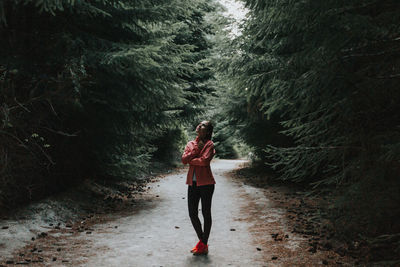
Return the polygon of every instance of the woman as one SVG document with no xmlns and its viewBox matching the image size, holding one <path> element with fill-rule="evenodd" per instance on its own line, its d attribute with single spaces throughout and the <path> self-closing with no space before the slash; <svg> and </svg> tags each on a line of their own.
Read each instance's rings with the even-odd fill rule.
<svg viewBox="0 0 400 267">
<path fill-rule="evenodd" d="M 196 245 L 191 251 L 194 255 L 207 254 L 208 252 L 208 239 L 210 232 L 212 223 L 211 212 L 211 205 L 215 181 L 210 166 L 210 162 L 215 154 L 214 144 L 211 140 L 213 129 L 211 122 L 207 121 L 203 121 L 196 127 L 197 136 L 195 140 L 188 142 L 182 157 L 183 164 L 189 164 L 189 169 L 186 182 L 188 185 L 188 205 L 189 215 L 193 226 L 199 239 L 198 243 Z M 200 199 L 204 221 L 204 231 L 202 231 L 201 223 L 198 217 L 198 207 Z"/>
</svg>

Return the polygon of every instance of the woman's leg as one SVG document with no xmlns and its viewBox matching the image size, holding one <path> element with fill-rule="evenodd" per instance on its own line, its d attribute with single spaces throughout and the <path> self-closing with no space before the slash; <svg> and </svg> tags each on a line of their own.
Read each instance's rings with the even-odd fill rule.
<svg viewBox="0 0 400 267">
<path fill-rule="evenodd" d="M 187 195 L 188 200 L 188 204 L 189 216 L 191 220 L 193 226 L 200 241 L 203 237 L 203 235 L 201 223 L 198 217 L 198 207 L 200 198 L 200 194 L 199 189 L 193 182 L 193 186 L 188 185 L 188 197 Z"/>
<path fill-rule="evenodd" d="M 207 244 L 212 224 L 211 209 L 212 198 L 215 186 L 213 183 L 212 185 L 210 185 L 200 186 L 200 192 L 202 208 L 202 212 L 204 219 L 204 225 L 203 240 L 202 238 L 203 243 Z"/>
</svg>

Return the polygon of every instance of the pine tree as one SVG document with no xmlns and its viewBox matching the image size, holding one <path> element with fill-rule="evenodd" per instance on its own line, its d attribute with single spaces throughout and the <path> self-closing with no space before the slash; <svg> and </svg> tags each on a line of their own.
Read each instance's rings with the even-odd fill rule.
<svg viewBox="0 0 400 267">
<path fill-rule="evenodd" d="M 0 45 L 1 49 L 0 70 L 0 90 L 2 127 L 0 132 L 1 138 L 2 180 L 7 181 L 1 184 L 1 203 L 10 202 L 15 191 L 20 191 L 22 195 L 38 196 L 50 187 L 59 188 L 63 185 L 86 178 L 101 178 L 105 180 L 136 177 L 149 166 L 151 158 L 164 153 L 162 146 L 176 139 L 168 138 L 172 132 L 180 140 L 182 123 L 187 121 L 186 107 L 190 107 L 191 96 L 188 89 L 197 86 L 193 93 L 208 89 L 198 85 L 209 78 L 208 70 L 199 68 L 208 48 L 207 42 L 201 47 L 207 28 L 202 19 L 208 11 L 208 1 L 196 1 L 196 5 L 180 0 L 127 0 L 123 1 L 109 0 L 21 0 L 0 2 Z"/>
<path fill-rule="evenodd" d="M 400 94 L 398 89 L 399 69 L 399 45 L 400 5 L 398 1 L 363 1 L 359 0 L 343 1 L 305 1 L 285 0 L 273 1 L 245 0 L 246 5 L 250 11 L 242 36 L 235 41 L 239 43 L 233 51 L 227 69 L 234 85 L 234 95 L 239 101 L 231 110 L 248 108 L 246 115 L 251 122 L 259 118 L 265 126 L 274 121 L 279 122 L 283 129 L 275 129 L 294 140 L 293 146 L 275 145 L 270 137 L 262 132 L 262 126 L 257 126 L 250 136 L 253 140 L 264 138 L 265 142 L 257 145 L 258 149 L 265 149 L 265 161 L 280 172 L 280 179 L 309 183 L 315 186 L 330 188 L 346 186 L 347 190 L 342 202 L 337 204 L 351 212 L 352 207 L 359 206 L 357 212 L 369 217 L 369 227 L 374 228 L 377 224 L 386 229 L 399 217 L 400 207 L 391 203 L 400 203 L 399 194 L 400 185 L 398 180 L 400 135 L 398 130 Z M 381 215 L 375 216 L 378 209 Z"/>
</svg>

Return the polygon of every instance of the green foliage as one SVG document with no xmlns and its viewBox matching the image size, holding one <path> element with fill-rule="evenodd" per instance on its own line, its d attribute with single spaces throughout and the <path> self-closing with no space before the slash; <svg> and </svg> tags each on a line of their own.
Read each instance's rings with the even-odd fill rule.
<svg viewBox="0 0 400 267">
<path fill-rule="evenodd" d="M 254 145 L 259 154 L 264 154 L 264 161 L 278 171 L 280 179 L 310 184 L 321 189 L 338 189 L 337 193 L 344 198 L 337 202 L 335 208 L 345 213 L 344 220 L 352 216 L 359 222 L 363 218 L 371 221 L 367 228 L 364 223 L 361 228 L 374 234 L 384 230 L 393 232 L 400 231 L 399 227 L 387 227 L 398 224 L 400 208 L 398 199 L 400 162 L 399 146 L 400 142 L 400 93 L 398 89 L 400 63 L 400 2 L 392 0 L 307 1 L 283 0 L 275 1 L 243 0 L 249 10 L 248 18 L 243 27 L 243 35 L 234 40 L 232 49 L 225 51 L 223 69 L 232 87 L 229 91 L 231 98 L 224 109 L 246 124 L 239 129 L 248 144 Z M 277 141 L 272 135 L 282 134 L 289 138 L 283 142 Z M 375 226 L 375 233 L 369 226 Z"/>
<path fill-rule="evenodd" d="M 25 195 L 38 196 L 67 184 L 86 178 L 100 178 L 105 180 L 135 177 L 148 168 L 154 156 L 158 159 L 165 159 L 180 148 L 179 144 L 184 142 L 181 127 L 204 109 L 201 96 L 213 90 L 207 86 L 207 80 L 212 78 L 212 73 L 202 61 L 207 57 L 210 46 L 205 36 L 213 32 L 204 20 L 205 15 L 212 10 L 212 5 L 206 0 L 187 1 L 177 0 L 158 1 L 134 0 L 119 1 L 115 0 L 18 0 L 20 1 L 0 1 L 0 96 L 2 124 L 0 130 L 1 163 L 0 184 L 2 203 L 9 203 L 13 201 L 14 192 L 19 191 Z M 33 138 L 32 133 L 37 133 L 40 138 Z"/>
<path fill-rule="evenodd" d="M 157 147 L 157 151 L 153 154 L 153 160 L 168 163 L 174 163 L 174 161 L 180 160 L 181 155 L 186 145 L 188 139 L 187 135 L 182 126 L 174 129 L 168 129 L 159 137 L 151 142 L 151 143 Z"/>
<path fill-rule="evenodd" d="M 287 146 L 292 140 L 279 132 L 284 128 L 279 124 L 279 117 L 274 114 L 268 118 L 258 108 L 260 105 L 254 102 L 251 95 L 248 96 L 249 84 L 246 75 L 248 74 L 241 71 L 233 72 L 236 67 L 240 68 L 244 66 L 236 66 L 239 62 L 242 56 L 247 56 L 246 51 L 240 52 L 239 47 L 241 38 L 231 39 L 228 25 L 233 22 L 226 20 L 218 20 L 223 27 L 219 28 L 216 35 L 212 59 L 214 66 L 218 71 L 216 77 L 217 88 L 215 96 L 210 101 L 210 106 L 213 111 L 211 115 L 219 125 L 216 130 L 215 138 L 217 142 L 222 148 L 222 157 L 228 157 L 230 158 L 239 156 L 235 147 L 251 146 L 254 158 L 265 158 L 265 146 L 271 144 L 282 146 Z"/>
<path fill-rule="evenodd" d="M 238 155 L 234 147 L 234 146 L 237 141 L 234 137 L 234 136 L 231 130 L 231 127 L 228 127 L 228 121 L 221 120 L 220 122 L 215 125 L 214 130 L 215 134 L 213 136 L 213 140 L 215 147 L 216 151 L 218 152 L 217 155 L 220 158 L 229 159 L 233 159 L 238 157 Z"/>
<path fill-rule="evenodd" d="M 250 15 L 245 27 L 243 36 L 236 40 L 238 44 L 233 61 L 228 65 L 235 89 L 234 94 L 242 101 L 233 108 L 248 106 L 247 115 L 252 119 L 258 118 L 264 122 L 279 122 L 283 128 L 268 126 L 294 139 L 295 145 L 290 147 L 276 145 L 271 142 L 265 151 L 272 165 L 276 168 L 281 168 L 283 179 L 314 182 L 318 184 L 340 184 L 360 179 L 371 171 L 383 167 L 397 168 L 399 158 L 395 155 L 399 141 L 398 123 L 399 95 L 396 85 L 398 81 L 398 38 L 399 4 L 395 1 L 326 1 L 322 2 L 308 1 L 255 1 L 245 1 L 250 10 Z M 263 143 L 256 146 L 263 147 Z"/>
</svg>

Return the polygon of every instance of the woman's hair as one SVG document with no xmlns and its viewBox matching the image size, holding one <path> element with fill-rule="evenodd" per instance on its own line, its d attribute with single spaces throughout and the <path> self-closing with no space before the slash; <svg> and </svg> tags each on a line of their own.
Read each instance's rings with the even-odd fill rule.
<svg viewBox="0 0 400 267">
<path fill-rule="evenodd" d="M 209 140 L 211 140 L 213 131 L 213 123 L 212 125 L 211 121 L 206 121 L 207 133 L 206 138 Z"/>
</svg>

